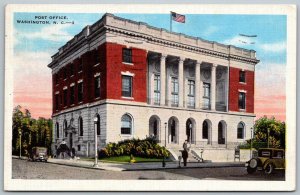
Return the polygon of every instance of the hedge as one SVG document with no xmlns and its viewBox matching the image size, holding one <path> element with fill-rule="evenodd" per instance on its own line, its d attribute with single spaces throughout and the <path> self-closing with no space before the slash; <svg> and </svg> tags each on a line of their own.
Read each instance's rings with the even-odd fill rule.
<svg viewBox="0 0 300 195">
<path fill-rule="evenodd" d="M 102 148 L 99 152 L 99 158 L 127 155 L 132 155 L 140 157 L 153 158 L 159 158 L 168 157 L 170 156 L 170 152 L 164 147 L 163 147 L 158 144 L 156 139 L 149 137 L 143 140 L 137 139 L 124 140 L 117 143 L 108 143 L 105 148 Z"/>
</svg>

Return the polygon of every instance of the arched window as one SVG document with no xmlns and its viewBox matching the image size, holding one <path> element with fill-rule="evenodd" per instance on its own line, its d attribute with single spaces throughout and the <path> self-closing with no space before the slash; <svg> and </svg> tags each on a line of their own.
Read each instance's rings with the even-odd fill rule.
<svg viewBox="0 0 300 195">
<path fill-rule="evenodd" d="M 100 135 L 101 134 L 100 123 L 100 117 L 98 113 L 97 116 L 97 135 Z"/>
<path fill-rule="evenodd" d="M 67 135 L 67 121 L 65 119 L 64 122 L 63 128 L 65 135 L 64 133 L 66 139 Z"/>
<path fill-rule="evenodd" d="M 83 122 L 82 117 L 79 117 L 78 122 L 78 124 L 79 136 L 83 136 Z"/>
<path fill-rule="evenodd" d="M 208 125 L 207 121 L 204 121 L 202 127 L 202 139 L 208 139 Z"/>
<path fill-rule="evenodd" d="M 55 126 L 56 130 L 56 137 L 59 138 L 59 123 L 57 121 Z"/>
<path fill-rule="evenodd" d="M 237 139 L 244 139 L 244 125 L 241 121 L 238 125 L 237 130 Z"/>
<path fill-rule="evenodd" d="M 131 134 L 132 132 L 132 119 L 128 114 L 124 114 L 121 119 L 121 134 Z"/>
</svg>

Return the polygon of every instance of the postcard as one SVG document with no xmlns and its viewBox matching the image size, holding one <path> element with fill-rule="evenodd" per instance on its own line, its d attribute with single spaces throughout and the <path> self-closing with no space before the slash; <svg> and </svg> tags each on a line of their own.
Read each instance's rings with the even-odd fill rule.
<svg viewBox="0 0 300 195">
<path fill-rule="evenodd" d="M 296 186 L 296 5 L 248 5 L 158 4 L 114 4 L 16 5 L 6 5 L 5 23 L 5 91 L 4 188 L 9 191 L 294 191 Z"/>
</svg>

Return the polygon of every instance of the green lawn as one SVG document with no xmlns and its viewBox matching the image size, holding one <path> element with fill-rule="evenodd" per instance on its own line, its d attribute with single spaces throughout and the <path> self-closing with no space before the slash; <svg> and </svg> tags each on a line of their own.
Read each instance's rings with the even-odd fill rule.
<svg viewBox="0 0 300 195">
<path fill-rule="evenodd" d="M 99 161 L 108 162 L 112 162 L 125 163 L 129 163 L 130 161 L 130 156 L 118 156 L 114 157 L 108 157 L 99 159 Z M 162 160 L 163 159 L 152 158 L 136 157 L 134 157 L 135 161 L 135 163 L 144 162 L 161 162 Z M 92 161 L 94 161 L 94 158 L 87 158 L 83 157 L 82 159 L 81 157 L 81 160 Z M 166 159 L 166 161 L 171 161 L 167 159 Z"/>
<path fill-rule="evenodd" d="M 128 163 L 130 160 L 130 156 L 117 156 L 115 157 L 111 157 L 101 158 L 100 161 L 119 162 L 123 162 Z M 135 161 L 135 163 L 144 162 L 161 162 L 162 160 L 163 159 L 152 158 L 136 157 L 134 157 Z"/>
</svg>

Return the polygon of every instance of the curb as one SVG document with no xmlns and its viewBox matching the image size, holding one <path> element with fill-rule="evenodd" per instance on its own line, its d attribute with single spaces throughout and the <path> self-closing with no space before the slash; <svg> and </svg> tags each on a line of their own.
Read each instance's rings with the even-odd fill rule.
<svg viewBox="0 0 300 195">
<path fill-rule="evenodd" d="M 198 166 L 191 166 L 183 167 L 185 166 L 178 167 L 180 166 L 170 167 L 165 167 L 147 168 L 117 168 L 121 170 L 115 170 L 103 168 L 101 168 L 101 163 L 99 163 L 99 167 L 96 168 L 94 167 L 82 165 L 65 163 L 57 162 L 52 162 L 48 160 L 47 163 L 51 164 L 55 164 L 65 166 L 82 168 L 89 169 L 97 170 L 114 171 L 152 171 L 159 170 L 178 169 L 192 169 L 199 168 L 197 169 L 210 168 L 215 168 L 234 167 L 244 167 L 244 165 L 243 163 L 235 164 L 229 164 L 231 163 L 220 165 L 216 165 Z M 13 159 L 28 160 L 26 157 L 20 158 L 17 156 L 12 156 Z M 193 164 L 195 163 L 191 163 L 189 164 Z M 202 165 L 204 165 L 203 163 Z"/>
</svg>

